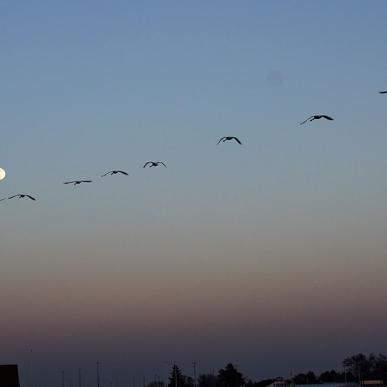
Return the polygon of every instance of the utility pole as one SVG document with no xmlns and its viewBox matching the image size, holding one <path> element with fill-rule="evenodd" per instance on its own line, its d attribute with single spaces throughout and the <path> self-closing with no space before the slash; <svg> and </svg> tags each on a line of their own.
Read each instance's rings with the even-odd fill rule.
<svg viewBox="0 0 387 387">
<path fill-rule="evenodd" d="M 198 386 L 197 385 L 197 381 L 196 370 L 197 362 L 195 361 L 191 364 L 193 364 L 193 368 L 194 382 L 194 387 Z"/>
<path fill-rule="evenodd" d="M 33 383 L 31 381 L 31 377 L 32 359 L 32 348 L 30 348 L 29 351 L 27 365 L 27 386 L 30 387 L 31 387 Z"/>
<path fill-rule="evenodd" d="M 96 364 L 97 366 L 97 387 L 100 387 L 100 373 L 99 366 L 99 362 L 98 360 Z"/>
</svg>

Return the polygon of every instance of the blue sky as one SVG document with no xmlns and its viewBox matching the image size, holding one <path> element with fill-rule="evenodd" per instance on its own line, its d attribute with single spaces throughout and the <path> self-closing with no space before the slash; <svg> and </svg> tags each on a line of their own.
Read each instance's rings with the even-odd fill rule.
<svg viewBox="0 0 387 387">
<path fill-rule="evenodd" d="M 1 340 L 11 357 L 1 355 L 0 362 L 14 361 L 28 367 L 28 346 L 32 346 L 38 363 L 53 368 L 43 382 L 35 371 L 22 378 L 47 383 L 57 378 L 61 363 L 70 369 L 95 362 L 95 351 L 106 350 L 104 362 L 111 371 L 121 358 L 120 379 L 153 375 L 170 358 L 186 364 L 198 359 L 203 372 L 235 360 L 250 377 L 267 377 L 303 368 L 336 367 L 346 354 L 356 351 L 386 352 L 380 327 L 387 322 L 383 309 L 387 295 L 385 284 L 387 163 L 385 117 L 387 99 L 376 92 L 387 88 L 386 3 L 357 1 L 112 1 L 3 1 L 0 5 L 0 134 L 0 164 L 7 172 L 7 178 L 0 183 L 0 197 L 20 192 L 32 193 L 39 201 L 6 201 L 0 203 L 0 257 L 2 261 L 0 291 L 7 318 L 0 320 Z M 314 113 L 330 114 L 335 120 L 298 126 L 302 120 Z M 92 185 L 73 188 L 61 183 L 72 178 L 93 178 Z M 101 174 L 114 168 L 127 170 L 131 176 L 100 179 Z M 142 166 L 147 160 L 164 160 L 168 168 L 144 170 Z M 216 146 L 219 137 L 236 134 L 244 145 L 229 143 Z M 137 364 L 135 369 L 127 369 L 122 358 Z M 283 314 L 290 315 L 286 328 L 281 324 Z M 170 343 L 176 333 L 180 340 L 175 346 Z M 372 317 L 363 321 L 358 314 Z"/>
</svg>

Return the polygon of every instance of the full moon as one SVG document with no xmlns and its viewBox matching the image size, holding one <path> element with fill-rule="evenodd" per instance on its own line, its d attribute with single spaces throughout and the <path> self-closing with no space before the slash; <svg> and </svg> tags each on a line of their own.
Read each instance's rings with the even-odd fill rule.
<svg viewBox="0 0 387 387">
<path fill-rule="evenodd" d="M 0 181 L 4 179 L 6 177 L 6 173 L 4 169 L 0 168 Z"/>
</svg>

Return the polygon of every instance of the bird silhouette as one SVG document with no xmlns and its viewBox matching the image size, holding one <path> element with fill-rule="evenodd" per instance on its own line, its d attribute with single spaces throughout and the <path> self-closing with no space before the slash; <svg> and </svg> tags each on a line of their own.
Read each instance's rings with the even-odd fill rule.
<svg viewBox="0 0 387 387">
<path fill-rule="evenodd" d="M 379 94 L 387 94 L 387 91 L 379 91 Z"/>
<path fill-rule="evenodd" d="M 102 175 L 101 177 L 106 177 L 104 176 L 111 175 L 122 174 L 128 176 L 128 173 L 125 172 L 120 170 L 114 170 L 110 171 Z"/>
<path fill-rule="evenodd" d="M 64 184 L 73 184 L 74 186 L 78 185 L 82 183 L 90 183 L 93 181 L 89 180 L 76 180 L 72 181 L 64 182 Z"/>
<path fill-rule="evenodd" d="M 36 199 L 30 195 L 26 194 L 17 194 L 15 195 L 14 195 L 8 198 L 8 199 L 12 199 L 18 197 L 19 199 L 23 198 L 27 198 L 26 197 L 34 201 L 36 201 Z M 3 198 L 2 200 L 4 200 Z"/>
<path fill-rule="evenodd" d="M 149 164 L 149 168 L 154 167 L 158 167 L 156 166 L 162 165 L 167 168 L 167 167 L 164 163 L 160 161 L 156 162 L 152 161 L 149 161 L 144 164 L 143 168 L 146 168 Z"/>
<path fill-rule="evenodd" d="M 301 125 L 305 124 L 307 121 L 311 121 L 310 122 L 314 120 L 318 120 L 319 119 L 324 118 L 328 120 L 332 120 L 334 119 L 329 116 L 325 115 L 312 115 L 302 122 L 299 124 Z"/>
<path fill-rule="evenodd" d="M 224 136 L 226 137 L 222 137 L 218 142 L 217 145 L 222 142 L 223 143 L 227 141 L 234 140 L 241 145 L 242 145 L 241 141 L 236 137 L 232 136 Z"/>
</svg>

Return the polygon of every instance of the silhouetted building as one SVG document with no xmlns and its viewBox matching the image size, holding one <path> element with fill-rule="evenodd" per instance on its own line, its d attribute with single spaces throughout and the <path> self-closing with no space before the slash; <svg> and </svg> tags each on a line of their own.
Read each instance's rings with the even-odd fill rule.
<svg viewBox="0 0 387 387">
<path fill-rule="evenodd" d="M 348 382 L 346 385 L 344 381 L 343 383 L 322 383 L 314 384 L 316 383 L 310 384 L 297 384 L 293 387 L 362 387 L 357 383 Z"/>
<path fill-rule="evenodd" d="M 0 365 L 0 387 L 20 387 L 18 371 L 18 366 L 16 365 Z"/>
<path fill-rule="evenodd" d="M 282 378 L 277 378 L 277 379 L 267 386 L 268 387 L 290 387 L 290 384 Z"/>
</svg>

